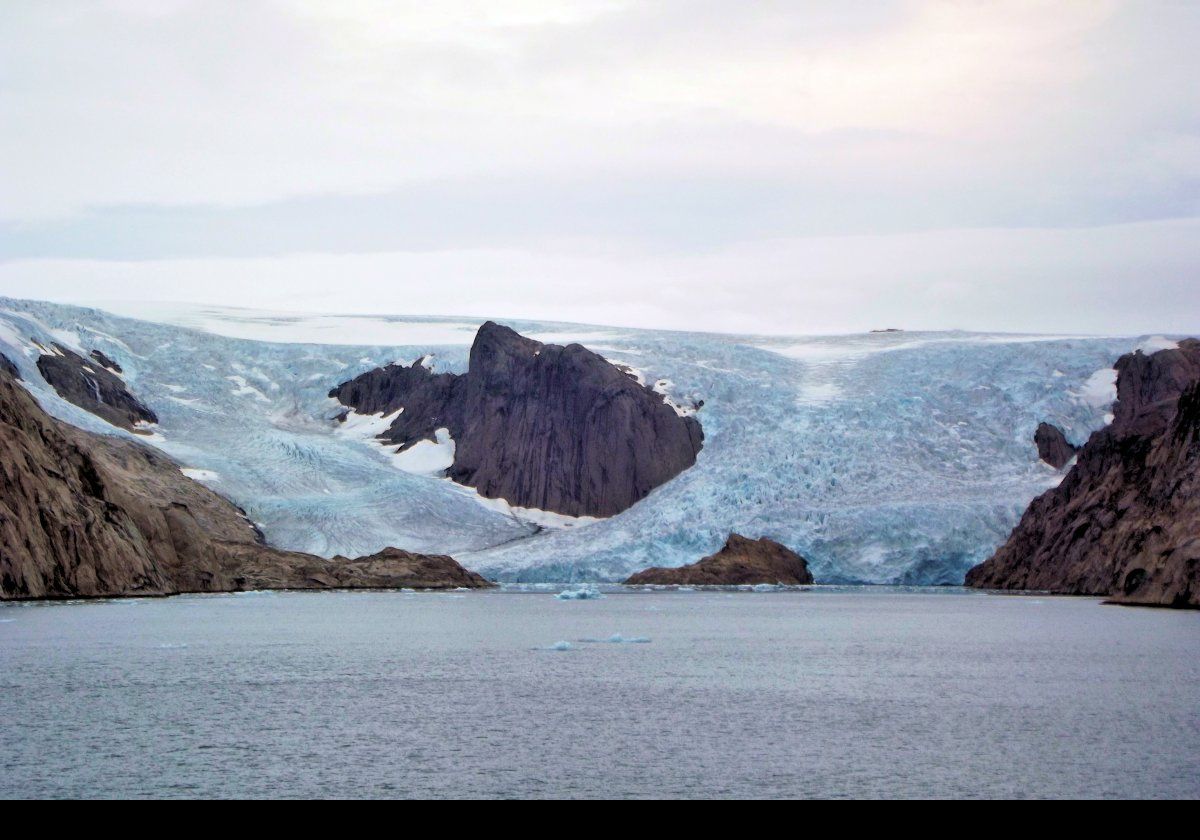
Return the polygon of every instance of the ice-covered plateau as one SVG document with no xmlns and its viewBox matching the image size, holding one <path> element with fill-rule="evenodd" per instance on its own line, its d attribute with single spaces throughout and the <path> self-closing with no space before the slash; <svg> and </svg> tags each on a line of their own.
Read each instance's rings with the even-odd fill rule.
<svg viewBox="0 0 1200 840">
<path fill-rule="evenodd" d="M 730 532 L 770 537 L 804 555 L 818 583 L 960 584 L 966 571 L 1001 545 L 1030 501 L 1064 475 L 1041 461 L 1030 436 L 1045 421 L 1079 442 L 1106 424 L 1114 395 L 1112 365 L 1126 351 L 1172 343 L 1170 338 L 888 332 L 846 336 L 791 338 L 650 331 L 511 320 L 503 322 L 525 336 L 551 344 L 582 343 L 662 394 L 682 417 L 696 413 L 705 440 L 694 464 L 615 516 L 569 517 L 487 498 L 442 476 L 453 455 L 453 439 L 439 434 L 407 462 L 377 438 L 396 418 L 367 415 L 336 421 L 346 408 L 327 395 L 331 388 L 381 366 L 418 361 L 436 373 L 467 373 L 470 344 L 483 320 L 299 315 L 210 308 L 161 308 L 138 319 L 87 308 L 0 298 L 0 352 L 17 365 L 23 384 L 51 414 L 95 432 L 130 434 L 60 397 L 38 372 L 38 356 L 55 344 L 89 359 L 93 350 L 116 363 L 129 390 L 158 416 L 157 424 L 137 428 L 138 439 L 160 447 L 211 488 L 243 507 L 274 546 L 326 556 L 371 554 L 389 546 L 448 555 L 494 579 L 513 581 L 615 581 L 648 566 L 681 566 L 718 550 Z"/>
</svg>

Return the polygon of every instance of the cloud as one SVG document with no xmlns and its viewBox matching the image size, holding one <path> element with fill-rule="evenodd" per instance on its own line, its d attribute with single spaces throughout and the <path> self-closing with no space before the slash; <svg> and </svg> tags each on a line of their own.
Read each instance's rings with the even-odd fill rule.
<svg viewBox="0 0 1200 840">
<path fill-rule="evenodd" d="M 194 302 L 299 311 L 530 318 L 639 327 L 763 334 L 845 333 L 883 327 L 1120 334 L 1200 332 L 1200 283 L 1195 283 L 1195 268 L 1200 262 L 1200 219 L 1077 229 L 986 229 L 877 235 L 808 237 L 737 243 L 700 254 L 620 253 L 574 246 L 553 250 L 492 249 L 354 254 L 308 253 L 266 258 L 117 261 L 22 259 L 0 265 L 0 289 L 8 295 L 112 305 L 119 300 Z"/>
<path fill-rule="evenodd" d="M 1195 256 L 1173 220 L 1200 217 L 1200 4 L 1122 0 L 974 3 L 933 0 L 867 0 L 850 4 L 733 4 L 724 0 L 471 2 L 110 0 L 10 1 L 0 28 L 0 292 L 12 293 L 36 266 L 61 296 L 70 275 L 126 297 L 174 284 L 193 299 L 220 285 L 245 292 L 246 272 L 262 270 L 285 293 L 284 271 L 302 284 L 304 302 L 321 299 L 322 272 L 338 270 L 349 300 L 362 301 L 387 288 L 383 277 L 434 277 L 472 292 L 481 312 L 522 300 L 536 306 L 552 286 L 621 322 L 652 315 L 681 325 L 708 318 L 692 300 L 718 302 L 739 324 L 871 326 L 891 319 L 871 301 L 922 302 L 908 320 L 953 325 L 1112 329 L 1117 316 L 1100 302 L 1119 277 L 1152 277 L 1157 289 L 1191 299 L 1177 278 Z M 1130 322 L 1182 316 L 1152 294 L 1123 307 Z M 1014 276 L 1061 284 L 1057 307 L 1026 307 L 1022 301 L 1038 292 Z M 487 285 L 489 273 L 507 284 L 507 296 Z"/>
</svg>

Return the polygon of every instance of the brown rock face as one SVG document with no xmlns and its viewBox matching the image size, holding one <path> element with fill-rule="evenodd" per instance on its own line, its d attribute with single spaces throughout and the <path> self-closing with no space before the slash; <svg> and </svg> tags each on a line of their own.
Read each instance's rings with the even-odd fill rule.
<svg viewBox="0 0 1200 840">
<path fill-rule="evenodd" d="M 804 558 L 782 545 L 767 538 L 751 540 L 733 532 L 721 550 L 692 564 L 676 568 L 649 568 L 630 576 L 624 584 L 701 585 L 749 585 L 762 584 L 807 585 L 814 582 Z"/>
<path fill-rule="evenodd" d="M 1056 469 L 1061 469 L 1074 458 L 1078 448 L 1069 442 L 1061 428 L 1048 423 L 1041 422 L 1035 431 L 1034 440 L 1040 459 Z"/>
<path fill-rule="evenodd" d="M 8 374 L 0 371 L 0 599 L 66 598 L 226 591 L 261 588 L 391 587 L 433 588 L 487 586 L 485 579 L 463 569 L 452 558 L 416 555 L 392 549 L 356 560 L 329 559 L 268 548 L 238 507 L 182 474 L 175 462 L 155 450 L 131 441 L 88 433 L 48 416 Z"/>
<path fill-rule="evenodd" d="M 117 375 L 121 368 L 97 350 L 92 352 L 93 359 L 89 360 L 56 343 L 53 351 L 38 357 L 37 366 L 44 379 L 66 400 L 117 426 L 132 431 L 139 422 L 156 423 L 158 418 L 152 411 L 129 392 L 124 381 Z"/>
<path fill-rule="evenodd" d="M 966 585 L 983 588 L 1040 590 L 1071 594 L 1107 595 L 1122 603 L 1200 608 L 1200 341 L 1189 339 L 1175 349 L 1125 355 L 1118 361 L 1117 400 L 1111 425 L 1095 433 L 1079 451 L 1076 463 L 1060 485 L 1034 500 L 1007 541 L 989 560 L 968 572 Z"/>
<path fill-rule="evenodd" d="M 585 347 L 548 345 L 523 337 L 506 327 L 488 321 L 480 328 L 471 350 L 467 374 L 434 374 L 419 364 L 378 368 L 331 390 L 330 396 L 364 414 L 390 413 L 404 409 L 381 438 L 404 449 L 421 440 L 434 440 L 436 429 L 447 428 L 455 442 L 455 457 L 447 475 L 458 483 L 476 488 L 484 497 L 504 499 L 515 505 L 577 516 L 608 516 L 621 512 L 696 462 L 704 434 L 694 416 L 682 417 L 660 396 Z"/>
</svg>

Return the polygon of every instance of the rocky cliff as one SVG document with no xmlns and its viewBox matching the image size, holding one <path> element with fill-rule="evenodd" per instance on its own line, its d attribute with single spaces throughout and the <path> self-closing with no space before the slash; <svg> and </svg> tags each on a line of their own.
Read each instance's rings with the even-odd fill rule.
<svg viewBox="0 0 1200 840">
<path fill-rule="evenodd" d="M 636 573 L 625 580 L 625 584 L 698 585 L 746 585 L 765 584 L 806 585 L 814 582 L 805 559 L 781 544 L 766 538 L 754 540 L 732 533 L 721 550 L 692 564 L 676 568 L 653 567 Z"/>
<path fill-rule="evenodd" d="M 157 451 L 132 441 L 85 432 L 48 416 L 9 373 L 0 369 L 0 599 L 14 599 L 149 595 L 268 588 L 381 587 L 435 588 L 488 585 L 481 577 L 463 569 L 452 558 L 415 555 L 393 549 L 355 560 L 323 558 L 269 548 L 239 508 L 181 473 L 177 464 Z"/>
<path fill-rule="evenodd" d="M 120 375 L 121 369 L 117 364 L 99 351 L 92 351 L 93 360 L 88 360 L 60 344 L 55 344 L 38 358 L 37 366 L 44 379 L 66 400 L 122 428 L 133 431 L 139 423 L 158 423 L 156 414 L 130 393 Z"/>
<path fill-rule="evenodd" d="M 1037 428 L 1034 435 L 1034 441 L 1040 459 L 1056 469 L 1061 469 L 1075 457 L 1078 448 L 1071 444 L 1060 427 L 1042 421 Z"/>
<path fill-rule="evenodd" d="M 1044 590 L 1060 593 L 1106 595 L 1118 602 L 1200 608 L 1200 341 L 1190 339 L 1175 348 L 1146 355 L 1139 352 L 1121 357 L 1117 364 L 1117 396 L 1111 425 L 1093 434 L 1078 453 L 1076 463 L 1060 485 L 1034 500 L 1005 544 L 987 561 L 968 572 L 966 585 L 984 588 Z"/>
<path fill-rule="evenodd" d="M 480 328 L 471 349 L 467 374 L 434 374 L 420 362 L 377 369 L 333 389 L 329 395 L 362 414 L 401 412 L 381 438 L 403 450 L 422 440 L 434 440 L 438 429 L 447 429 L 455 444 L 454 461 L 447 473 L 456 482 L 475 488 L 485 497 L 506 499 L 510 504 L 576 516 L 609 516 L 624 510 L 691 465 L 702 446 L 703 432 L 695 417 L 682 415 L 660 395 L 580 344 L 561 346 L 530 340 L 503 326 L 488 321 Z"/>
</svg>

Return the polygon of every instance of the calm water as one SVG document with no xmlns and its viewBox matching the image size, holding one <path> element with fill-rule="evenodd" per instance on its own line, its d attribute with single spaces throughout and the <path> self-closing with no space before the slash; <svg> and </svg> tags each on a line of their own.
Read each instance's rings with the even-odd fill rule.
<svg viewBox="0 0 1200 840">
<path fill-rule="evenodd" d="M 595 601 L 560 601 L 547 594 L 280 593 L 0 607 L 0 794 L 5 796 L 590 797 L 1065 796 L 1200 797 L 1200 613 L 1106 607 L 1093 600 L 882 590 L 820 590 L 783 593 L 614 593 Z M 639 643 L 601 641 L 618 633 Z"/>
</svg>

